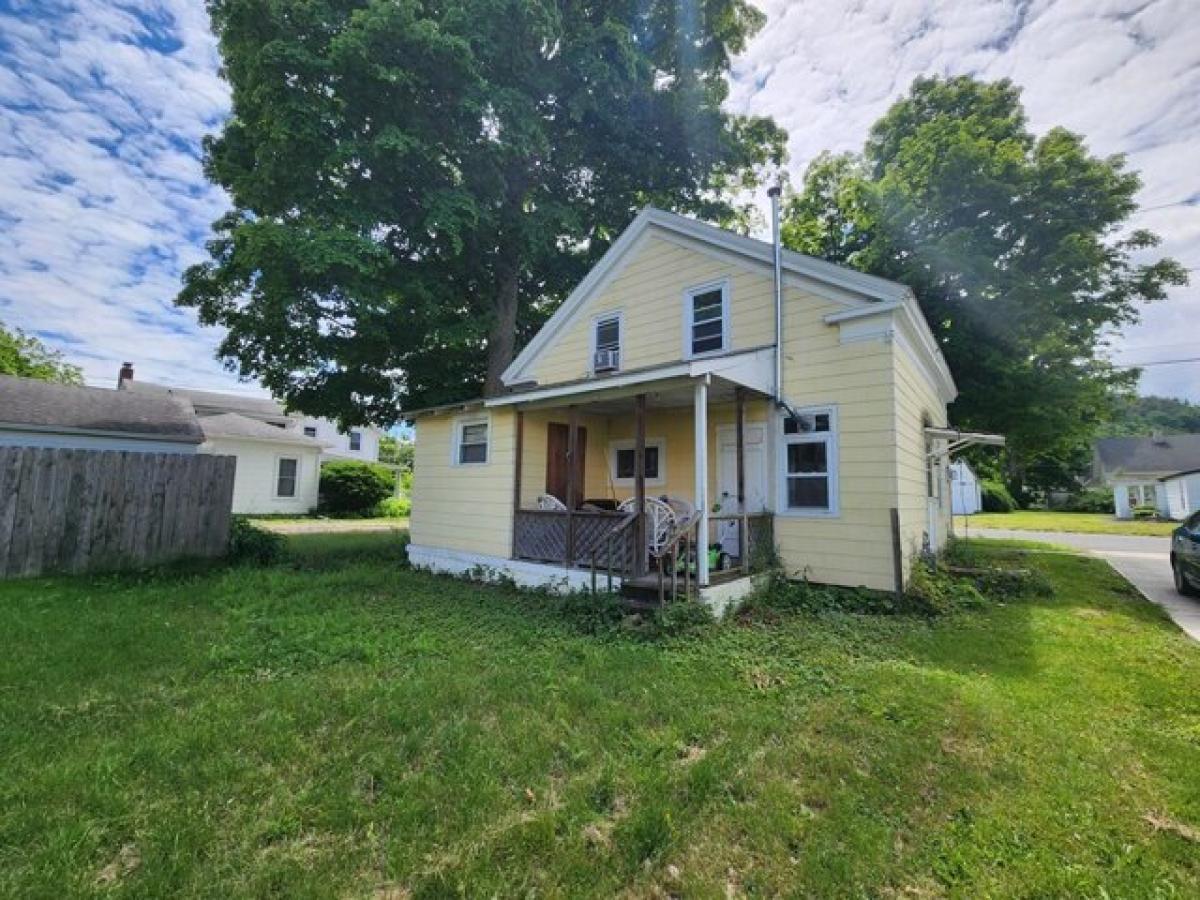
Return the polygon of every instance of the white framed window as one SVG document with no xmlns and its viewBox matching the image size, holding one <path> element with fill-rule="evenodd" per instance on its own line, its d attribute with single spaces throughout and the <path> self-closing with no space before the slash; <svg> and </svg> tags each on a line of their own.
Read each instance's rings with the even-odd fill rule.
<svg viewBox="0 0 1200 900">
<path fill-rule="evenodd" d="M 623 316 L 619 311 L 597 315 L 592 321 L 591 364 L 590 371 L 594 374 L 599 372 L 620 370 L 621 365 L 623 330 Z"/>
<path fill-rule="evenodd" d="M 304 426 L 303 432 L 306 437 L 313 438 L 317 438 L 317 428 L 314 426 Z"/>
<path fill-rule="evenodd" d="M 275 496 L 279 498 L 292 498 L 296 496 L 299 467 L 299 459 L 291 457 L 277 457 Z"/>
<path fill-rule="evenodd" d="M 451 464 L 458 466 L 485 465 L 490 461 L 490 417 L 485 415 L 461 417 L 455 420 Z"/>
<path fill-rule="evenodd" d="M 362 443 L 362 433 L 358 431 L 349 431 L 349 450 L 356 452 L 361 451 Z"/>
<path fill-rule="evenodd" d="M 636 445 L 635 440 L 620 440 L 609 443 L 609 454 L 610 476 L 614 485 L 627 487 L 635 485 Z M 647 438 L 645 444 L 645 474 L 646 484 L 658 486 L 666 483 L 666 442 L 664 438 Z"/>
<path fill-rule="evenodd" d="M 838 512 L 838 463 L 836 406 L 795 409 L 796 416 L 782 415 L 777 424 L 778 446 L 779 498 L 778 509 L 782 515 L 805 516 L 836 516 Z"/>
<path fill-rule="evenodd" d="M 693 358 L 726 351 L 730 348 L 729 301 L 730 289 L 728 279 L 687 289 L 684 295 L 684 358 Z"/>
</svg>

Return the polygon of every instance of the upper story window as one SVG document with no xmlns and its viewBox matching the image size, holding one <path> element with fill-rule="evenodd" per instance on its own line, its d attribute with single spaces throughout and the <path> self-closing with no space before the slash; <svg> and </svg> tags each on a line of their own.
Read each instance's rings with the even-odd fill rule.
<svg viewBox="0 0 1200 900">
<path fill-rule="evenodd" d="M 312 438 L 316 438 L 317 434 L 317 428 L 314 426 L 306 426 L 303 428 L 303 432 L 306 437 Z"/>
<path fill-rule="evenodd" d="M 296 497 L 296 486 L 298 475 L 298 459 L 294 458 L 280 457 L 277 462 L 277 473 L 276 496 L 282 498 Z"/>
<path fill-rule="evenodd" d="M 352 451 L 360 451 L 362 446 L 362 434 L 358 431 L 351 431 L 349 434 L 349 449 Z"/>
<path fill-rule="evenodd" d="M 727 281 L 689 289 L 685 295 L 685 329 L 686 355 L 691 357 L 729 350 L 729 287 Z"/>
<path fill-rule="evenodd" d="M 620 370 L 622 321 L 620 313 L 604 314 L 594 320 L 593 333 L 593 343 L 592 372 L 597 373 Z"/>
<path fill-rule="evenodd" d="M 454 444 L 452 462 L 456 465 L 485 465 L 489 459 L 490 435 L 490 424 L 487 417 L 470 417 L 456 420 L 454 428 Z"/>
<path fill-rule="evenodd" d="M 795 416 L 784 417 L 781 421 L 780 448 L 780 510 L 802 515 L 835 515 L 837 511 L 837 464 L 836 415 L 833 407 L 798 411 Z"/>
</svg>

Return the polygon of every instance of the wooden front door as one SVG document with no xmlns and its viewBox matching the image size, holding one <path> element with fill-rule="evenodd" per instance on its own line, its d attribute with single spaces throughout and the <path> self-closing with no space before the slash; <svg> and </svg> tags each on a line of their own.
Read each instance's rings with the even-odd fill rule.
<svg viewBox="0 0 1200 900">
<path fill-rule="evenodd" d="M 549 422 L 547 435 L 546 492 L 567 503 L 569 428 L 567 424 Z M 577 437 L 577 457 L 574 462 L 576 503 L 583 498 L 586 449 L 586 428 L 579 426 Z"/>
</svg>

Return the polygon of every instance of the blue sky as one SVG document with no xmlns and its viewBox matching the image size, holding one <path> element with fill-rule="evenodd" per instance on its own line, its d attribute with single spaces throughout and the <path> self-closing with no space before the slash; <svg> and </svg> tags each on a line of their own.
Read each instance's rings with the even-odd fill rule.
<svg viewBox="0 0 1200 900">
<path fill-rule="evenodd" d="M 65 351 L 93 383 L 113 382 L 121 359 L 135 360 L 139 377 L 183 385 L 248 390 L 212 356 L 220 334 L 172 304 L 183 268 L 201 259 L 209 224 L 226 208 L 227 198 L 203 179 L 199 149 L 202 136 L 216 130 L 228 110 L 228 91 L 217 75 L 219 60 L 201 0 L 0 0 L 0 320 L 24 328 Z M 1124 152 L 1144 176 L 1143 210 L 1133 224 L 1160 232 L 1165 251 L 1200 272 L 1200 18 L 1187 0 L 946 0 L 757 0 L 770 20 L 734 66 L 730 108 L 774 116 L 789 132 L 793 180 L 820 150 L 859 149 L 870 125 L 918 75 L 971 73 L 987 78 L 1010 77 L 1021 85 L 1034 130 L 1063 125 L 1084 134 L 1097 154 Z M 1187 287 L 1145 311 L 1143 322 L 1114 339 L 1114 357 L 1125 364 L 1200 356 L 1200 287 Z M 1200 400 L 1200 363 L 1149 367 L 1142 390 Z"/>
</svg>

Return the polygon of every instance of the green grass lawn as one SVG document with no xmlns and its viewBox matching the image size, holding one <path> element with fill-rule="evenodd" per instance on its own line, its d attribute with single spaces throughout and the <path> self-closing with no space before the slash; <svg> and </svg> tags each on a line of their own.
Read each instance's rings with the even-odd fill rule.
<svg viewBox="0 0 1200 900">
<path fill-rule="evenodd" d="M 1179 523 L 1130 520 L 1119 520 L 1108 514 L 1077 513 L 1034 510 L 1023 510 L 1010 513 L 980 513 L 967 517 L 955 516 L 955 532 L 961 535 L 965 530 L 985 528 L 1065 532 L 1161 536 L 1169 535 Z"/>
<path fill-rule="evenodd" d="M 1200 651 L 1102 562 L 1077 556 L 990 549 L 1047 572 L 1058 594 L 934 620 L 827 613 L 717 626 L 687 637 L 653 640 L 616 630 L 594 634 L 559 601 L 442 579 L 402 569 L 400 536 L 383 534 L 293 537 L 290 563 L 269 569 L 212 569 L 154 575 L 8 582 L 0 590 L 0 895 L 171 897 L 714 896 L 1198 896 L 1200 888 Z"/>
</svg>

